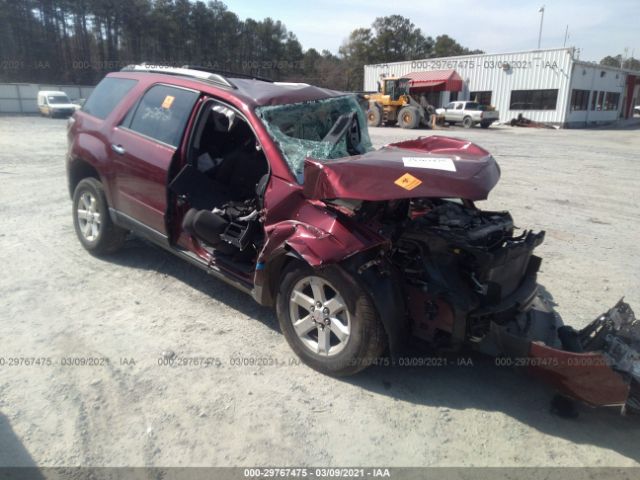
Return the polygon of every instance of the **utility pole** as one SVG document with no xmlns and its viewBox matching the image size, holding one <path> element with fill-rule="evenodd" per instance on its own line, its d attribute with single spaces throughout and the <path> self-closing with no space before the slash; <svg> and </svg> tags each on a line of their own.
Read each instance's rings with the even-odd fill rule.
<svg viewBox="0 0 640 480">
<path fill-rule="evenodd" d="M 539 34 L 538 43 L 538 51 L 541 47 L 541 39 L 542 31 L 544 16 L 545 7 L 544 5 L 539 9 L 539 13 L 541 13 L 540 24 Z"/>
</svg>

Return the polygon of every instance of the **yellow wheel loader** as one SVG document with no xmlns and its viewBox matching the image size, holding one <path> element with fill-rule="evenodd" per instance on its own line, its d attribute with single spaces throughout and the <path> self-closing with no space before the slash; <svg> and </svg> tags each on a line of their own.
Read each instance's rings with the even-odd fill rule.
<svg viewBox="0 0 640 480">
<path fill-rule="evenodd" d="M 432 107 L 423 105 L 416 100 L 410 93 L 410 78 L 385 77 L 379 84 L 379 92 L 365 95 L 368 102 L 367 118 L 369 126 L 391 125 L 396 124 L 402 128 L 413 129 L 422 125 L 429 125 L 430 116 L 433 111 Z"/>
</svg>

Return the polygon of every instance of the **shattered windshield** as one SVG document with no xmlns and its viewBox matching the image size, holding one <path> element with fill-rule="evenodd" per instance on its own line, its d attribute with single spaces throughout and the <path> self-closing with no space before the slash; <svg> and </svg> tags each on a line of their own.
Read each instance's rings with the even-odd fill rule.
<svg viewBox="0 0 640 480">
<path fill-rule="evenodd" d="M 304 160 L 309 157 L 319 160 L 338 158 L 353 155 L 353 146 L 349 145 L 347 133 L 338 138 L 329 134 L 340 119 L 355 112 L 355 119 L 359 136 L 359 144 L 354 148 L 362 153 L 373 150 L 368 133 L 364 113 L 353 94 L 326 99 L 285 105 L 258 107 L 256 112 L 279 147 L 286 161 L 299 183 L 303 183 Z"/>
</svg>

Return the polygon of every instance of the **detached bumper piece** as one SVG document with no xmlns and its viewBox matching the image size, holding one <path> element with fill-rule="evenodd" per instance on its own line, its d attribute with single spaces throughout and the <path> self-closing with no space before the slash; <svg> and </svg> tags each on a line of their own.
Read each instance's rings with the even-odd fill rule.
<svg viewBox="0 0 640 480">
<path fill-rule="evenodd" d="M 494 325 L 492 332 L 496 343 L 505 354 L 525 358 L 521 363 L 530 373 L 555 387 L 560 394 L 593 406 L 621 406 L 623 414 L 640 414 L 640 324 L 629 305 L 621 300 L 615 306 L 579 331 L 567 326 L 558 327 L 557 320 L 551 312 L 529 311 L 527 332 L 516 332 Z M 546 332 L 544 339 L 536 332 Z M 547 335 L 555 330 L 556 335 Z"/>
</svg>

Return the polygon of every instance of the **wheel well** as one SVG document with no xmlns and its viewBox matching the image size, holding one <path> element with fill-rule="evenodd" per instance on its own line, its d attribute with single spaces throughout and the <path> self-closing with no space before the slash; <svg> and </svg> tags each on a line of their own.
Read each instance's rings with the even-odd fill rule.
<svg viewBox="0 0 640 480">
<path fill-rule="evenodd" d="M 265 282 L 262 294 L 262 298 L 258 301 L 263 305 L 270 306 L 274 306 L 277 296 L 278 289 L 283 273 L 290 263 L 297 261 L 305 263 L 304 261 L 290 252 L 280 255 L 268 263 L 265 272 Z"/>
<path fill-rule="evenodd" d="M 72 196 L 78 183 L 85 178 L 95 178 L 100 180 L 100 176 L 97 170 L 87 162 L 83 160 L 75 160 L 70 167 L 68 177 L 68 183 L 70 196 Z"/>
</svg>

